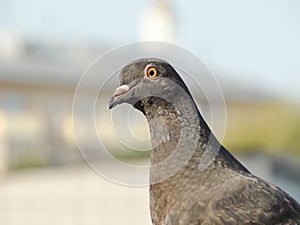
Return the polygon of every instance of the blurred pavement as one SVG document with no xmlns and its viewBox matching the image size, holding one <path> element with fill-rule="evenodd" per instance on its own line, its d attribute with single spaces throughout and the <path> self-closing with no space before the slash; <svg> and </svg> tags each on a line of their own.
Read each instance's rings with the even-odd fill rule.
<svg viewBox="0 0 300 225">
<path fill-rule="evenodd" d="M 126 187 L 112 183 L 99 176 L 86 166 L 84 165 L 73 167 L 61 167 L 18 171 L 10 173 L 0 181 L 0 225 L 18 225 L 22 224 L 39 225 L 57 225 L 91 225 L 95 224 L 100 225 L 144 225 L 151 224 L 150 220 L 148 192 L 148 188 L 134 188 Z"/>
</svg>

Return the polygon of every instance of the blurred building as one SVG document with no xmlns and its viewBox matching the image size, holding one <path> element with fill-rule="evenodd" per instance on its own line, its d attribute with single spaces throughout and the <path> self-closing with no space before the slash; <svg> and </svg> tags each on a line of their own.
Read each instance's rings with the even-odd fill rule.
<svg viewBox="0 0 300 225">
<path fill-rule="evenodd" d="M 33 42 L 14 35 L 8 33 L 0 35 L 0 138 L 0 173 L 9 168 L 32 167 L 37 166 L 61 164 L 68 162 L 77 162 L 81 160 L 79 152 L 77 151 L 72 130 L 72 102 L 76 86 L 83 72 L 92 60 L 104 51 L 101 47 L 80 45 L 73 45 L 66 46 L 60 43 L 48 42 Z"/>
<path fill-rule="evenodd" d="M 106 47 L 89 46 L 80 44 L 67 46 L 57 42 L 34 42 L 17 37 L 6 34 L 4 38 L 0 36 L 8 45 L 0 48 L 0 151 L 0 168 L 17 168 L 21 167 L 60 164 L 82 160 L 77 150 L 74 138 L 72 122 L 72 103 L 77 83 L 85 70 L 96 57 L 103 53 Z M 231 121 L 246 121 L 248 128 L 258 120 L 265 120 L 268 115 L 265 110 L 266 102 L 270 101 L 269 95 L 249 87 L 242 87 L 221 80 L 221 86 L 230 110 L 234 109 L 229 115 L 236 115 Z M 94 143 L 90 140 L 86 121 L 93 119 L 85 109 L 95 93 L 99 91 L 92 82 L 86 87 L 86 93 L 81 100 L 82 108 L 80 123 L 82 124 L 81 132 L 91 152 L 97 151 Z M 209 106 L 204 94 L 199 93 L 198 87 L 190 83 L 190 87 L 195 94 L 196 99 L 204 113 L 207 109 L 209 115 Z M 244 131 L 240 123 L 234 123 L 229 120 L 230 133 L 238 134 Z M 114 135 L 113 131 L 108 132 L 106 128 L 105 138 L 110 142 L 116 141 L 109 138 Z M 245 140 L 241 137 L 242 143 L 237 147 L 244 148 L 243 143 L 256 143 L 250 138 Z M 108 98 L 115 87 L 110 86 L 104 94 Z M 136 129 L 142 130 L 146 127 L 144 123 L 137 122 Z M 229 137 L 226 139 L 229 144 L 236 143 L 234 138 Z M 109 126 L 109 121 L 103 120 L 99 126 Z M 270 107 L 269 114 L 273 112 L 274 108 Z M 266 147 L 253 144 L 252 147 Z M 164 0 L 155 4 L 165 4 Z M 101 74 L 97 74 L 94 79 L 98 79 Z M 241 112 L 237 116 L 234 112 Z M 250 108 L 253 113 L 248 113 Z"/>
<path fill-rule="evenodd" d="M 176 41 L 176 23 L 175 19 L 174 10 L 171 4 L 171 1 L 167 0 L 156 0 L 146 7 L 142 13 L 139 21 L 138 34 L 138 39 L 141 41 L 159 41 L 173 43 Z"/>
</svg>

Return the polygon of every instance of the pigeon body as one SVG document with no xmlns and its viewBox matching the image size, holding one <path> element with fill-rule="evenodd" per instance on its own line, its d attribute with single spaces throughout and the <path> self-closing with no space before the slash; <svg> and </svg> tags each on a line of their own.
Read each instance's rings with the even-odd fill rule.
<svg viewBox="0 0 300 225">
<path fill-rule="evenodd" d="M 120 75 L 120 86 L 116 91 L 109 104 L 109 109 L 121 103 L 129 103 L 144 114 L 149 124 L 152 144 L 150 178 L 150 208 L 153 225 L 183 225 L 234 224 L 265 225 L 300 224 L 300 205 L 286 193 L 279 188 L 253 175 L 226 150 L 217 140 L 201 115 L 187 87 L 174 68 L 168 63 L 159 59 L 142 59 L 132 62 L 123 68 Z"/>
</svg>

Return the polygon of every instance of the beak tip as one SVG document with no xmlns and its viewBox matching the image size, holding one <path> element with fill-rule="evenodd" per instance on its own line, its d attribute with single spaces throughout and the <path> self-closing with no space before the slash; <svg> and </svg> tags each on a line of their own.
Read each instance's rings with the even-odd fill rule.
<svg viewBox="0 0 300 225">
<path fill-rule="evenodd" d="M 112 97 L 109 102 L 107 106 L 107 109 L 110 110 L 115 106 L 114 101 L 114 97 Z"/>
</svg>

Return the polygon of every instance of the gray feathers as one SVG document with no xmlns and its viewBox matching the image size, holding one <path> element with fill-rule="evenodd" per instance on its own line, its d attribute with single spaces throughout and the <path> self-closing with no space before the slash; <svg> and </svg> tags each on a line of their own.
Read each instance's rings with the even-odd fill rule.
<svg viewBox="0 0 300 225">
<path fill-rule="evenodd" d="M 188 89 L 178 74 L 167 62 L 157 59 L 143 59 L 130 64 L 123 69 L 120 75 L 120 84 L 128 86 L 128 92 L 117 96 L 113 96 L 110 102 L 110 108 L 122 103 L 128 103 L 133 105 L 145 115 L 148 121 L 153 149 L 151 153 L 151 159 L 152 167 L 150 173 L 151 180 L 150 191 L 150 207 L 153 224 L 158 225 L 243 224 L 256 225 L 265 224 L 269 225 L 284 224 L 300 224 L 300 205 L 281 189 L 254 176 L 240 163 L 218 142 L 202 117 Z M 148 64 L 157 70 L 157 76 L 149 78 L 144 70 Z M 207 151 L 216 152 L 215 157 L 209 158 L 204 157 Z M 207 165 L 203 170 L 199 169 L 204 158 Z"/>
</svg>

